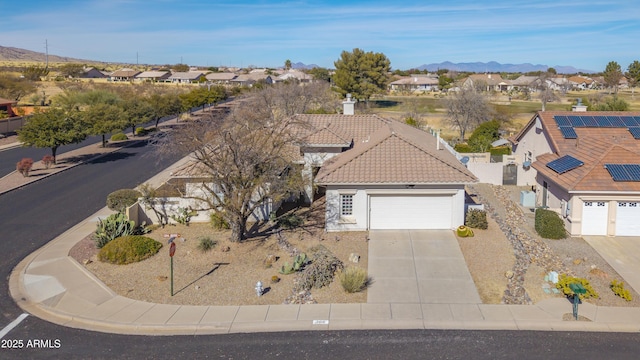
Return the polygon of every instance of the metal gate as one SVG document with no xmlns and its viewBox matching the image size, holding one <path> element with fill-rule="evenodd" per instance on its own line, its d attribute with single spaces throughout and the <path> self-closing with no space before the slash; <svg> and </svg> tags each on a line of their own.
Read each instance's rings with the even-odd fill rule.
<svg viewBox="0 0 640 360">
<path fill-rule="evenodd" d="M 503 185 L 517 185 L 517 165 L 515 164 L 508 164 L 504 166 L 503 167 Z"/>
</svg>

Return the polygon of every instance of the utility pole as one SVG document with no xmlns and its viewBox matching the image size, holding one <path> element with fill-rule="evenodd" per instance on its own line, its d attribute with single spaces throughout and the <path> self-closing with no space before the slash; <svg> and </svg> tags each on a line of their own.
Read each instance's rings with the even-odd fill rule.
<svg viewBox="0 0 640 360">
<path fill-rule="evenodd" d="M 46 64 L 45 69 L 48 69 L 48 39 L 45 39 L 45 58 Z"/>
<path fill-rule="evenodd" d="M 136 51 L 136 65 L 140 65 L 139 64 L 138 51 L 137 53 Z"/>
</svg>

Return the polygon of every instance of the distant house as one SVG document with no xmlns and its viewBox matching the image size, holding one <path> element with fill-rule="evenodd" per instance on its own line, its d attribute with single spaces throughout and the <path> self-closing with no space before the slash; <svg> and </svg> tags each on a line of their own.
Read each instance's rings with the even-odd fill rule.
<svg viewBox="0 0 640 360">
<path fill-rule="evenodd" d="M 81 77 L 84 78 L 105 78 L 109 77 L 109 74 L 99 70 L 93 67 L 87 67 L 89 68 L 84 68 L 84 71 Z"/>
<path fill-rule="evenodd" d="M 13 108 L 17 103 L 17 101 L 16 101 L 0 98 L 0 111 L 2 111 L 6 113 L 8 117 L 12 117 L 17 116 L 14 111 Z"/>
<path fill-rule="evenodd" d="M 389 89 L 392 91 L 400 91 L 419 92 L 436 91 L 439 87 L 439 83 L 438 76 L 434 74 L 414 74 L 407 77 L 404 77 L 398 80 L 394 81 L 389 84 Z"/>
<path fill-rule="evenodd" d="M 221 84 L 223 85 L 230 84 L 230 82 L 238 76 L 237 74 L 230 72 L 218 72 L 216 73 L 210 73 L 205 76 L 207 81 L 210 83 L 217 84 Z"/>
<path fill-rule="evenodd" d="M 524 173 L 518 172 L 518 184 L 525 182 L 536 187 L 536 206 L 545 207 L 557 212 L 564 221 L 567 231 L 573 236 L 591 235 L 620 236 L 640 236 L 640 157 L 640 112 L 595 112 L 546 111 L 536 113 L 526 126 L 512 139 L 516 162 L 526 169 Z"/>
<path fill-rule="evenodd" d="M 484 91 L 498 91 L 496 92 L 508 91 L 512 89 L 512 85 L 509 81 L 502 78 L 500 74 L 473 74 L 468 77 L 463 83 L 462 87 L 474 87 L 478 89 L 482 89 Z"/>
<path fill-rule="evenodd" d="M 242 74 L 231 80 L 230 79 L 230 83 L 235 85 L 242 86 L 247 86 L 251 87 L 252 86 L 259 81 L 263 81 L 266 84 L 272 84 L 273 80 L 271 76 L 263 73 L 256 73 Z"/>
<path fill-rule="evenodd" d="M 174 83 L 197 83 L 205 80 L 205 76 L 203 72 L 197 71 L 191 71 L 187 72 L 174 72 L 168 77 L 168 81 Z"/>
<path fill-rule="evenodd" d="M 117 70 L 112 73 L 111 72 L 110 79 L 112 81 L 133 81 L 136 75 L 137 75 L 141 72 L 140 71 L 127 68 L 122 68 L 124 69 Z"/>
<path fill-rule="evenodd" d="M 289 80 L 293 80 L 305 83 L 312 82 L 314 78 L 310 75 L 298 70 L 293 69 L 285 72 L 275 78 L 275 82 L 281 82 Z"/>
<path fill-rule="evenodd" d="M 595 84 L 594 80 L 588 77 L 583 76 L 579 75 L 575 75 L 577 76 L 572 76 L 567 79 L 570 83 L 573 89 L 578 90 L 583 90 L 592 89 Z"/>
<path fill-rule="evenodd" d="M 516 79 L 511 81 L 512 89 L 520 91 L 527 90 L 532 92 L 537 90 L 541 82 L 539 76 L 530 76 L 522 75 Z"/>
<path fill-rule="evenodd" d="M 171 75 L 170 72 L 166 71 L 145 71 L 135 76 L 136 80 L 140 81 L 155 82 L 159 82 L 166 81 L 169 77 Z"/>
</svg>

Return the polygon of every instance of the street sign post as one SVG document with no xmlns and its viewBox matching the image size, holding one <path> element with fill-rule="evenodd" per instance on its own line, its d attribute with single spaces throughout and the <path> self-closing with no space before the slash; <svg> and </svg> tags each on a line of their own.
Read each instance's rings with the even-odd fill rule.
<svg viewBox="0 0 640 360">
<path fill-rule="evenodd" d="M 169 250 L 170 261 L 170 265 L 171 289 L 171 296 L 175 295 L 174 294 L 173 289 L 173 258 L 175 254 L 176 249 L 176 245 L 175 242 L 171 242 Z"/>
</svg>

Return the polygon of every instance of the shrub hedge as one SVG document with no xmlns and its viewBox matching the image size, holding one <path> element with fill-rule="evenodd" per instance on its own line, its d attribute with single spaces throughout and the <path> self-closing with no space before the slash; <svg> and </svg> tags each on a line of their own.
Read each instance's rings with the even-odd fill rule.
<svg viewBox="0 0 640 360">
<path fill-rule="evenodd" d="M 140 235 L 129 235 L 117 238 L 106 244 L 98 253 L 98 259 L 101 261 L 121 265 L 128 264 L 141 261 L 156 254 L 162 246 L 161 243 L 148 237 Z"/>
<path fill-rule="evenodd" d="M 566 233 L 563 220 L 560 218 L 556 212 L 550 210 L 539 208 L 537 208 L 535 214 L 535 229 L 538 234 L 544 238 L 551 239 L 562 239 L 566 238 Z"/>
<path fill-rule="evenodd" d="M 488 223 L 486 215 L 486 211 L 478 209 L 469 209 L 467 212 L 465 222 L 466 226 L 471 228 L 484 229 L 488 229 Z"/>
<path fill-rule="evenodd" d="M 128 138 L 126 134 L 122 133 L 116 133 L 111 136 L 110 141 L 121 141 L 128 140 Z"/>
<path fill-rule="evenodd" d="M 139 197 L 143 194 L 137 190 L 131 189 L 120 189 L 110 193 L 107 197 L 106 204 L 108 208 L 115 211 L 122 212 L 128 207 L 136 203 Z"/>
</svg>

